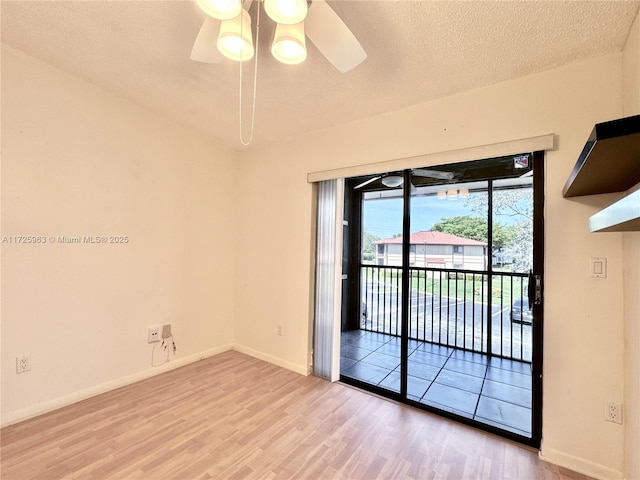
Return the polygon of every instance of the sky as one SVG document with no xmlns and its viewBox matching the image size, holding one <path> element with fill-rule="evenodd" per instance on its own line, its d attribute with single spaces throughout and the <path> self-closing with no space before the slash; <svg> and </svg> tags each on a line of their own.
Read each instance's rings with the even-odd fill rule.
<svg viewBox="0 0 640 480">
<path fill-rule="evenodd" d="M 434 196 L 411 196 L 411 233 L 430 230 L 433 225 L 444 218 L 467 215 L 479 216 L 465 206 L 465 200 L 461 198 L 454 200 L 439 200 Z M 368 200 L 363 202 L 363 226 L 364 230 L 380 238 L 390 238 L 402 232 L 402 221 L 403 213 L 402 198 L 386 198 L 388 199 Z M 505 224 L 512 224 L 516 221 L 511 218 L 496 215 L 493 220 Z M 480 193 L 481 196 L 487 193 Z"/>
<path fill-rule="evenodd" d="M 393 199 L 370 200 L 364 202 L 363 221 L 364 230 L 380 238 L 389 238 L 402 232 L 403 209 L 402 198 L 391 198 Z M 411 232 L 429 230 L 432 226 L 443 218 L 472 214 L 469 210 L 463 207 L 464 202 L 460 200 L 451 201 L 445 200 L 438 201 L 431 197 L 413 197 L 411 200 L 412 204 L 411 219 Z"/>
</svg>

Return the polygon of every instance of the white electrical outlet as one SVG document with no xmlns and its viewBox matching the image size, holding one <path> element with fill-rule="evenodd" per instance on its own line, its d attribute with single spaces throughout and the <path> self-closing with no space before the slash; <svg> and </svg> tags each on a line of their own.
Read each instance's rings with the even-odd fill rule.
<svg viewBox="0 0 640 480">
<path fill-rule="evenodd" d="M 162 327 L 158 325 L 156 325 L 148 327 L 148 343 L 153 343 L 161 341 L 161 331 Z"/>
<path fill-rule="evenodd" d="M 16 357 L 16 373 L 19 374 L 27 372 L 31 370 L 31 360 L 30 356 L 26 355 Z"/>
<path fill-rule="evenodd" d="M 604 420 L 618 424 L 622 424 L 623 418 L 623 407 L 622 403 L 607 400 L 606 402 L 605 400 Z"/>
</svg>

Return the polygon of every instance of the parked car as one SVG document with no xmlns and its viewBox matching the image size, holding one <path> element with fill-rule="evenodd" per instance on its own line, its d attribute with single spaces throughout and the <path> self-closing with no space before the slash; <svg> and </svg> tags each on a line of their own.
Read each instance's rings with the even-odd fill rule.
<svg viewBox="0 0 640 480">
<path fill-rule="evenodd" d="M 515 300 L 511 307 L 511 321 L 517 323 L 532 324 L 533 318 L 533 314 L 530 308 L 528 299 L 518 298 L 520 299 Z"/>
</svg>

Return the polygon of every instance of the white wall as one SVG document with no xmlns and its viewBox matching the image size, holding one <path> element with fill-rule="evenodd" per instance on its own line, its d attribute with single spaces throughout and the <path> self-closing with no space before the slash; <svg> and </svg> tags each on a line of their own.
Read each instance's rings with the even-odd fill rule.
<svg viewBox="0 0 640 480">
<path fill-rule="evenodd" d="M 238 171 L 235 154 L 173 123 L 164 120 L 124 100 L 3 45 L 2 58 L 2 236 L 29 235 L 49 237 L 85 235 L 128 235 L 128 244 L 57 244 L 33 245 L 2 243 L 2 424 L 7 423 L 162 370 L 150 368 L 152 348 L 147 342 L 147 325 L 171 322 L 178 350 L 169 367 L 226 348 L 232 343 L 233 301 L 233 251 L 235 243 L 234 186 Z M 32 372 L 16 375 L 15 356 L 31 355 Z"/>
<path fill-rule="evenodd" d="M 303 368 L 307 358 L 307 341 L 310 334 L 309 305 L 309 254 L 313 221 L 311 186 L 304 182 L 308 172 L 464 148 L 551 133 L 557 134 L 557 149 L 548 153 L 546 165 L 546 264 L 543 458 L 605 478 L 621 478 L 623 466 L 623 427 L 603 421 L 604 398 L 623 399 L 623 361 L 622 234 L 594 235 L 588 233 L 588 217 L 611 200 L 610 194 L 569 200 L 562 198 L 561 190 L 595 122 L 621 117 L 622 75 L 620 53 L 516 80 L 452 96 L 362 121 L 306 135 L 294 140 L 243 153 L 242 173 L 247 183 L 240 204 L 240 251 L 245 252 L 239 261 L 236 325 L 236 342 Z M 608 278 L 596 280 L 588 277 L 588 258 L 597 256 L 608 258 Z M 275 335 L 278 322 L 285 326 L 283 337 Z M 259 250 L 253 247 L 257 238 L 261 238 Z"/>
<path fill-rule="evenodd" d="M 625 384 L 624 407 L 625 435 L 625 479 L 640 479 L 640 294 L 640 232 L 624 233 L 624 281 L 625 317 Z M 639 12 L 623 52 L 623 107 L 625 116 L 640 114 L 640 14 Z"/>
<path fill-rule="evenodd" d="M 640 114 L 640 12 L 635 20 L 623 51 L 623 57 L 622 61 L 623 71 L 623 106 L 625 116 L 628 116 Z"/>
<path fill-rule="evenodd" d="M 638 235 L 589 235 L 587 217 L 611 201 L 611 195 L 564 200 L 560 191 L 594 123 L 620 117 L 624 107 L 637 111 L 628 71 L 634 64 L 620 53 L 441 99 L 242 153 L 237 167 L 237 155 L 108 93 L 3 46 L 2 55 L 2 235 L 129 235 L 129 245 L 2 245 L 2 423 L 79 396 L 86 392 L 152 373 L 145 329 L 151 323 L 172 322 L 179 350 L 174 364 L 236 344 L 240 349 L 300 372 L 307 370 L 311 331 L 309 316 L 313 218 L 312 187 L 305 181 L 308 172 L 475 146 L 551 133 L 557 134 L 557 149 L 547 155 L 545 338 L 543 458 L 604 478 L 621 478 L 624 466 L 624 427 L 603 421 L 603 399 L 620 399 L 637 371 L 624 369 L 623 318 L 637 317 L 637 303 L 623 300 L 622 292 L 638 285 L 637 269 L 623 278 L 623 266 L 637 259 Z M 587 276 L 588 257 L 608 258 L 608 278 L 592 279 Z M 14 358 L 21 354 L 32 354 L 33 372 L 15 375 Z M 637 439 L 626 442 L 628 473 L 637 471 L 637 460 L 629 460 Z M 638 406 L 637 382 L 624 401 Z M 241 174 L 243 190 L 235 196 L 232 187 Z M 638 33 L 623 54 L 632 57 Z M 630 347 L 639 350 L 636 329 Z M 283 325 L 283 336 L 276 335 L 277 324 Z"/>
</svg>

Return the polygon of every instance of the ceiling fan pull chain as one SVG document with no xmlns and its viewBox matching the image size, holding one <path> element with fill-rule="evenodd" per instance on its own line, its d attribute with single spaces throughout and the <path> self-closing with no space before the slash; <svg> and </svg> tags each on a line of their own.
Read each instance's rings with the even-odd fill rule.
<svg viewBox="0 0 640 480">
<path fill-rule="evenodd" d="M 242 145 L 247 146 L 252 142 L 254 132 L 255 112 L 258 68 L 259 46 L 260 11 L 260 4 L 258 1 L 257 8 L 256 33 L 255 62 L 253 88 L 253 94 L 250 133 L 248 141 L 245 142 L 243 135 L 242 99 L 243 68 L 242 66 L 244 62 L 240 61 L 240 76 L 239 99 L 240 141 Z M 242 23 L 241 25 L 241 38 L 242 36 Z"/>
</svg>

